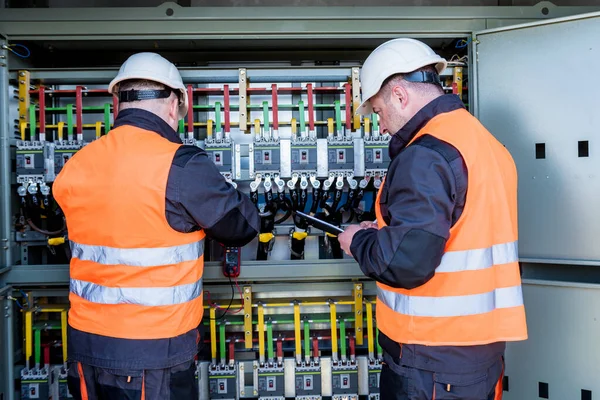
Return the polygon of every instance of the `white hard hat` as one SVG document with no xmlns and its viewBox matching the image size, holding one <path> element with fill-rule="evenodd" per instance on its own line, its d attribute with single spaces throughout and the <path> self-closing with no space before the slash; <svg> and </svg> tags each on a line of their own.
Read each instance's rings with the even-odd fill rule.
<svg viewBox="0 0 600 400">
<path fill-rule="evenodd" d="M 108 87 L 108 92 L 119 96 L 117 92 L 119 83 L 126 80 L 135 79 L 140 79 L 158 82 L 172 89 L 181 91 L 178 114 L 181 120 L 186 116 L 188 109 L 188 99 L 187 92 L 178 69 L 170 62 L 158 54 L 147 52 L 142 52 L 130 56 L 122 65 L 116 77 L 110 83 Z M 137 96 L 130 100 L 137 100 L 168 97 L 166 93 L 162 94 L 157 91 L 152 91 L 138 91 Z"/>
<path fill-rule="evenodd" d="M 401 73 L 406 74 L 429 65 L 434 65 L 439 75 L 444 71 L 447 65 L 447 61 L 438 55 L 428 46 L 422 42 L 413 39 L 405 38 L 397 38 L 384 43 L 375 49 L 364 62 L 361 72 L 362 102 L 357 110 L 357 114 L 363 115 L 367 115 L 373 112 L 369 99 L 378 93 L 384 81 L 392 75 Z"/>
</svg>

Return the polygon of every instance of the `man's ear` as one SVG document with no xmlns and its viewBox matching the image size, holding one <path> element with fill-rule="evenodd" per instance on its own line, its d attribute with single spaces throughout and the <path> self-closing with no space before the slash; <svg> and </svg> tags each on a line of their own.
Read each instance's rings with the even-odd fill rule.
<svg viewBox="0 0 600 400">
<path fill-rule="evenodd" d="M 409 98 L 409 94 L 405 87 L 401 85 L 398 85 L 393 87 L 392 92 L 392 96 L 398 100 L 402 109 L 404 109 L 408 106 Z"/>
<path fill-rule="evenodd" d="M 173 121 L 177 124 L 179 120 L 179 114 L 178 116 L 179 108 L 179 102 L 177 98 L 177 97 L 172 101 L 170 102 L 169 111 L 169 117 L 173 119 Z"/>
</svg>

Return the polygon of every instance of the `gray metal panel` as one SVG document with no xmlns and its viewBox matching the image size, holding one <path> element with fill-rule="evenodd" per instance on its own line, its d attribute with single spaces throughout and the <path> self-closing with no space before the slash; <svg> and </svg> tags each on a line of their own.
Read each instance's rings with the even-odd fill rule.
<svg viewBox="0 0 600 400">
<path fill-rule="evenodd" d="M 247 261 L 243 262 L 240 275 L 237 279 L 241 282 L 246 281 L 289 281 L 310 279 L 314 281 L 359 279 L 365 277 L 357 263 L 352 259 L 331 259 L 318 261 L 310 260 L 282 260 L 275 263 L 267 263 L 260 261 Z M 14 265 L 11 271 L 6 274 L 7 283 L 15 285 L 34 285 L 38 284 L 53 285 L 66 285 L 69 281 L 69 265 Z M 223 278 L 221 263 L 215 262 L 206 262 L 204 272 L 204 278 L 206 282 L 228 282 Z"/>
<path fill-rule="evenodd" d="M 0 396 L 7 400 L 14 400 L 15 393 L 13 387 L 14 361 L 13 357 L 14 353 L 13 332 L 13 305 L 12 300 L 9 300 L 5 297 L 10 294 L 12 289 L 9 287 L 0 288 L 0 372 Z"/>
<path fill-rule="evenodd" d="M 519 248 L 521 257 L 566 262 L 570 260 L 585 260 L 600 263 L 600 249 L 595 241 L 600 234 L 600 218 L 595 201 L 600 193 L 600 180 L 597 172 L 600 167 L 600 119 L 597 112 L 599 105 L 597 91 L 590 74 L 590 66 L 600 64 L 600 48 L 597 43 L 600 32 L 600 13 L 478 33 L 476 37 L 477 116 L 508 149 L 514 157 L 519 173 Z M 578 157 L 578 141 L 589 141 L 589 157 Z M 536 143 L 545 143 L 546 159 L 536 159 Z"/>
<path fill-rule="evenodd" d="M 12 262 L 10 232 L 11 234 L 11 212 L 10 208 L 11 196 L 11 186 L 10 188 L 11 176 L 10 141 L 11 124 L 9 117 L 9 89 L 10 91 L 8 76 L 8 51 L 2 49 L 3 45 L 7 44 L 7 40 L 4 36 L 0 35 L 0 222 L 1 226 L 0 231 L 0 270 L 9 266 Z"/>
<path fill-rule="evenodd" d="M 597 345 L 600 326 L 600 285 L 592 285 L 561 283 L 551 284 L 540 281 L 525 281 L 523 288 L 524 299 L 527 316 L 529 339 L 522 342 L 508 343 L 506 354 L 506 374 L 509 380 L 509 391 L 504 393 L 504 400 L 538 399 L 538 382 L 548 383 L 550 399 L 583 399 L 581 390 L 590 390 L 595 396 L 600 390 L 600 368 L 598 362 L 600 358 L 600 346 Z"/>
<path fill-rule="evenodd" d="M 261 39 L 351 37 L 359 39 L 370 37 L 393 37 L 401 33 L 437 35 L 460 32 L 465 33 L 486 28 L 486 19 L 510 20 L 514 23 L 525 20 L 548 18 L 598 10 L 598 7 L 557 7 L 547 1 L 531 7 L 374 7 L 370 6 L 358 7 L 295 7 L 291 14 L 288 7 L 182 7 L 174 3 L 165 3 L 158 7 L 128 8 L 95 8 L 93 13 L 85 8 L 35 9 L 5 9 L 0 17 L 0 31 L 5 32 L 16 40 L 50 40 L 59 39 L 72 41 L 110 39 L 128 40 L 132 38 L 158 40 L 162 38 L 173 39 Z M 549 11 L 545 14 L 541 12 L 543 8 Z M 348 26 L 354 27 L 349 32 Z"/>
</svg>

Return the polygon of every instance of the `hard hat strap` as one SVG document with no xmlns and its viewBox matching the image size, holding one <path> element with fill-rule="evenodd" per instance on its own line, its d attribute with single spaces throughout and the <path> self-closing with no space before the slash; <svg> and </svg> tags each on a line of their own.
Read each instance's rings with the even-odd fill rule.
<svg viewBox="0 0 600 400">
<path fill-rule="evenodd" d="M 414 71 L 403 75 L 403 79 L 409 82 L 424 83 L 430 83 L 442 85 L 438 74 L 433 72 L 427 71 Z"/>
<path fill-rule="evenodd" d="M 144 100 L 157 99 L 168 98 L 174 90 L 170 89 L 158 90 L 135 90 L 119 91 L 119 102 L 128 102 Z"/>
</svg>

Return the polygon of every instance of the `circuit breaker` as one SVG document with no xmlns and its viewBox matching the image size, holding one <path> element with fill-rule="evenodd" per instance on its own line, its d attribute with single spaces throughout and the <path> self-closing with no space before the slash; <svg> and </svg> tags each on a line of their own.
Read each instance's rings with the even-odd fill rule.
<svg viewBox="0 0 600 400">
<path fill-rule="evenodd" d="M 216 166 L 219 171 L 226 179 L 230 180 L 234 179 L 234 160 L 233 153 L 234 146 L 233 142 L 224 140 L 222 141 L 206 141 L 204 147 L 205 150 Z"/>
<path fill-rule="evenodd" d="M 16 161 L 17 183 L 41 183 L 45 182 L 47 149 L 43 142 L 35 141 L 18 141 L 16 145 Z"/>
<path fill-rule="evenodd" d="M 50 392 L 49 380 L 50 376 L 46 368 L 39 369 L 34 367 L 33 369 L 23 369 L 21 372 L 21 400 L 39 399 L 43 399 L 45 400 L 49 398 Z"/>
<path fill-rule="evenodd" d="M 53 154 L 53 168 L 54 176 L 58 175 L 66 164 L 73 156 L 73 155 L 83 147 L 83 143 L 75 141 L 64 141 L 57 144 L 51 146 Z M 53 176 L 51 180 L 55 179 Z"/>
<path fill-rule="evenodd" d="M 351 361 L 343 362 L 342 360 L 332 364 L 332 400 L 358 400 L 358 367 L 356 363 Z"/>
<path fill-rule="evenodd" d="M 291 149 L 291 170 L 294 172 L 317 172 L 318 167 L 317 158 L 317 144 L 316 140 L 292 140 Z"/>
<path fill-rule="evenodd" d="M 258 368 L 258 393 L 259 399 L 281 400 L 285 400 L 285 387 L 284 370 L 283 366 L 276 366 L 266 366 Z"/>
<path fill-rule="evenodd" d="M 251 149 L 251 161 L 250 159 L 252 169 L 250 174 L 250 178 L 254 178 L 256 174 L 269 175 L 267 174 L 273 175 L 279 172 L 281 159 L 280 154 L 280 147 L 278 142 L 271 141 L 267 142 L 255 142 Z"/>
<path fill-rule="evenodd" d="M 368 392 L 369 400 L 379 400 L 380 396 L 380 389 L 379 385 L 381 372 L 381 364 L 379 360 L 373 361 L 368 361 Z"/>
<path fill-rule="evenodd" d="M 354 173 L 354 144 L 352 140 L 337 140 L 328 142 L 328 159 L 329 171 L 336 172 L 343 172 Z"/>
<path fill-rule="evenodd" d="M 382 136 L 378 136 L 366 138 L 364 140 L 364 160 L 365 176 L 384 176 L 386 173 L 391 160 L 389 154 L 388 148 L 390 139 L 389 135 Z"/>
<path fill-rule="evenodd" d="M 321 379 L 321 367 L 317 364 L 307 365 L 303 363 L 299 366 L 296 366 L 295 371 L 295 392 L 297 400 L 317 400 L 321 399 L 322 386 Z"/>
<path fill-rule="evenodd" d="M 208 371 L 209 387 L 210 399 L 236 400 L 237 396 L 237 368 L 235 364 L 234 365 L 216 366 L 211 366 Z"/>
</svg>

